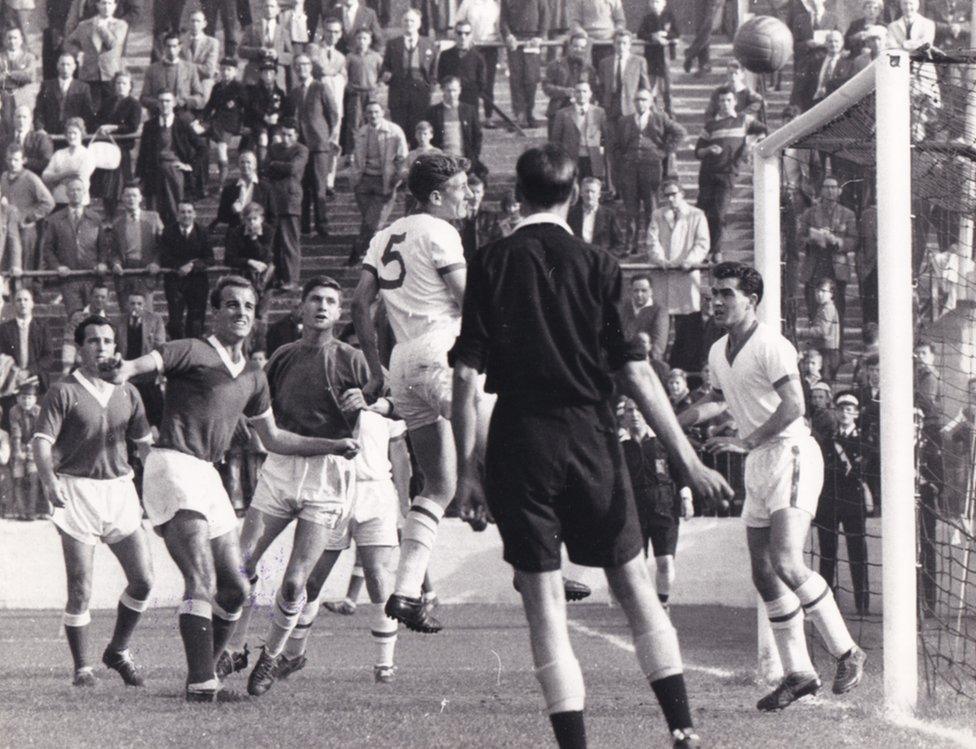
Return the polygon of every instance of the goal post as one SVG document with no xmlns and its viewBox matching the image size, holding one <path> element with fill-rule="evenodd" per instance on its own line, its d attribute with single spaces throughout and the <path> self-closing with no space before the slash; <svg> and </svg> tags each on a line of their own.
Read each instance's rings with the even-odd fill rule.
<svg viewBox="0 0 976 749">
<path fill-rule="evenodd" d="M 878 246 L 884 260 L 879 263 L 879 315 L 880 401 L 887 406 L 881 411 L 881 471 L 884 488 L 884 510 L 881 523 L 884 672 L 885 709 L 894 712 L 911 712 L 916 705 L 918 682 L 915 543 L 915 478 L 913 402 L 913 339 L 911 141 L 911 59 L 902 50 L 887 50 L 828 97 L 760 142 L 754 152 L 754 220 L 755 262 L 765 281 L 764 300 L 758 311 L 762 322 L 781 329 L 783 293 L 781 271 L 784 258 L 781 227 L 781 165 L 784 151 L 825 128 L 868 97 L 875 96 L 874 163 L 876 170 Z M 774 677 L 781 669 L 763 609 L 759 609 L 759 671 L 762 678 Z"/>
</svg>

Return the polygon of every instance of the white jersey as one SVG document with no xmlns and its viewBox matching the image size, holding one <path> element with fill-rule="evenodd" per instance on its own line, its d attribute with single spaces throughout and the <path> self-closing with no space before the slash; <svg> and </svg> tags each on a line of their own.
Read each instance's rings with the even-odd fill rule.
<svg viewBox="0 0 976 749">
<path fill-rule="evenodd" d="M 354 435 L 360 444 L 360 450 L 354 459 L 354 464 L 357 481 L 392 481 L 392 467 L 389 457 L 389 446 L 392 440 L 402 437 L 406 432 L 406 424 L 401 420 L 390 419 L 373 412 L 364 410 L 359 413 Z"/>
<path fill-rule="evenodd" d="M 461 314 L 460 306 L 443 280 L 443 276 L 466 267 L 460 235 L 456 229 L 447 221 L 422 213 L 401 218 L 374 236 L 365 255 L 363 266 L 377 276 L 380 290 L 398 344 L 402 344 L 429 333 L 438 328 L 452 328 L 459 331 Z"/>
<path fill-rule="evenodd" d="M 786 338 L 762 323 L 758 323 L 738 352 L 732 352 L 727 334 L 714 343 L 710 350 L 708 360 L 713 386 L 722 393 L 742 437 L 747 437 L 767 421 L 779 406 L 781 399 L 775 387 L 791 378 L 799 379 L 797 350 Z M 790 424 L 774 439 L 809 437 L 810 432 L 801 416 Z"/>
</svg>

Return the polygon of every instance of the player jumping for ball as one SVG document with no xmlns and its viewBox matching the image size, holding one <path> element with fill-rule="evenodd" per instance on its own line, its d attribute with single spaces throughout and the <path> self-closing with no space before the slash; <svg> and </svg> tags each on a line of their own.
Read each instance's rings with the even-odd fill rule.
<svg viewBox="0 0 976 749">
<path fill-rule="evenodd" d="M 101 379 L 99 364 L 112 361 L 115 355 L 115 333 L 110 321 L 94 314 L 83 319 L 74 330 L 74 340 L 80 352 L 81 366 L 54 386 L 45 394 L 32 441 L 40 478 L 54 510 L 52 519 L 61 536 L 68 586 L 68 600 L 62 621 L 75 666 L 74 686 L 95 686 L 95 679 L 89 659 L 88 646 L 90 615 L 88 606 L 91 590 L 94 549 L 98 540 L 107 544 L 122 566 L 128 583 L 119 601 L 114 634 L 102 657 L 103 664 L 117 671 L 128 686 L 142 686 L 144 681 L 129 652 L 129 642 L 141 615 L 146 609 L 153 577 L 148 543 L 142 528 L 142 512 L 127 455 L 126 439 L 135 441 L 141 457 L 145 457 L 152 439 L 140 394 L 130 383 L 118 387 Z"/>
<path fill-rule="evenodd" d="M 803 419 L 804 404 L 795 348 L 781 334 L 757 321 L 756 309 L 763 297 L 763 280 L 758 271 L 741 263 L 725 262 L 712 269 L 714 318 L 728 332 L 711 347 L 708 361 L 714 387 L 711 393 L 678 417 L 683 426 L 694 425 L 727 407 L 738 425 L 739 437 L 711 437 L 705 447 L 714 453 L 729 451 L 748 453 L 745 470 L 746 497 L 742 515 L 746 528 L 754 583 L 765 605 L 785 674 L 777 688 L 758 701 L 757 708 L 764 711 L 783 709 L 804 695 L 816 694 L 822 684 L 808 654 L 803 622 L 809 616 L 837 664 L 832 692 L 839 695 L 853 689 L 861 680 L 866 657 L 850 635 L 827 582 L 804 564 L 803 550 L 823 482 L 823 455 Z"/>
<path fill-rule="evenodd" d="M 121 362 L 102 376 L 118 381 L 158 372 L 167 377 L 164 413 L 158 442 L 145 461 L 143 502 L 150 520 L 184 577 L 185 593 L 179 608 L 179 626 L 188 665 L 186 696 L 188 702 L 211 702 L 233 698 L 222 695 L 214 666 L 215 655 L 223 651 L 250 588 L 241 553 L 235 513 L 214 464 L 223 458 L 242 414 L 247 417 L 268 451 L 285 455 L 342 455 L 354 448 L 353 440 L 303 437 L 278 427 L 273 416 L 268 382 L 262 369 L 244 356 L 243 345 L 253 327 L 258 295 L 246 278 L 227 275 L 219 279 L 210 296 L 213 334 L 205 339 L 175 340 L 140 358 Z"/>
</svg>

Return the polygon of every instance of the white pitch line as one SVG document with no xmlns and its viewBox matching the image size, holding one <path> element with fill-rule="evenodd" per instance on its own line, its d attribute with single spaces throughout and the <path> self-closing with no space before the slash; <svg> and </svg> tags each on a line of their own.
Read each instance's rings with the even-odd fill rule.
<svg viewBox="0 0 976 749">
<path fill-rule="evenodd" d="M 886 720 L 898 726 L 956 743 L 960 746 L 971 749 L 976 746 L 976 734 L 970 731 L 938 725 L 910 716 L 886 716 Z"/>
<path fill-rule="evenodd" d="M 568 624 L 570 628 L 588 636 L 600 638 L 617 647 L 631 654 L 635 653 L 635 648 L 631 642 L 618 636 L 593 629 L 574 621 L 570 620 Z M 735 672 L 725 669 L 703 666 L 687 663 L 683 664 L 685 670 L 701 672 L 719 678 L 730 678 L 735 676 Z"/>
</svg>

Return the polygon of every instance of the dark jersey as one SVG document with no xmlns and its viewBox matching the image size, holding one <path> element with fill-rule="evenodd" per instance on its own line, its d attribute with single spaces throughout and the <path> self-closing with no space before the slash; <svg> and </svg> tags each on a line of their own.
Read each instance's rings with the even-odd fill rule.
<svg viewBox="0 0 976 749">
<path fill-rule="evenodd" d="M 212 463 L 219 462 L 228 448 L 241 415 L 256 417 L 271 413 L 271 404 L 268 383 L 263 370 L 257 365 L 243 359 L 238 365 L 232 364 L 217 340 L 211 336 L 207 339 L 183 339 L 163 344 L 154 353 L 159 369 L 167 378 L 164 412 L 157 446 L 182 452 Z"/>
</svg>

